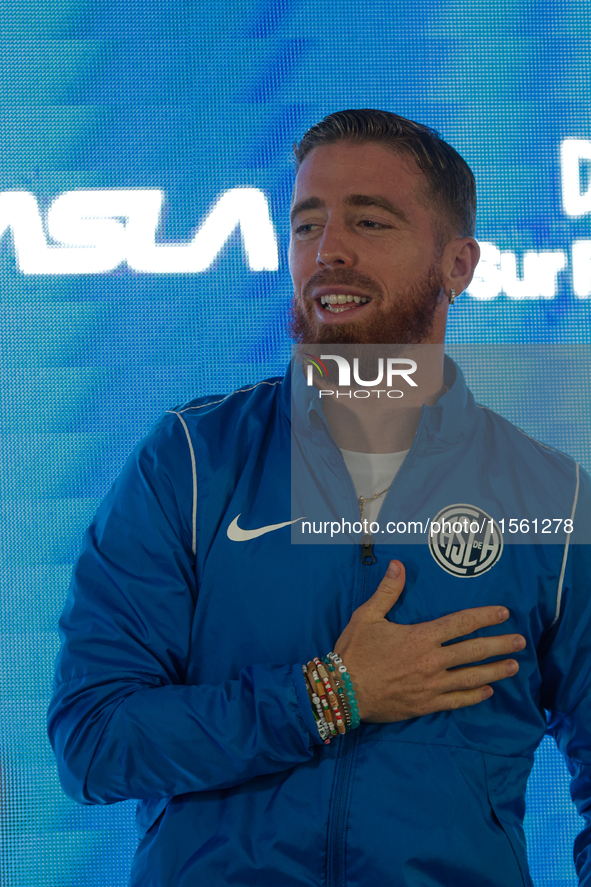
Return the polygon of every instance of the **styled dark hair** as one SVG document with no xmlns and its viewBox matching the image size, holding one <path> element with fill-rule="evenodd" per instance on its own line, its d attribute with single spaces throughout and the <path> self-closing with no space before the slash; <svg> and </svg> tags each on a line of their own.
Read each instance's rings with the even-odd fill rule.
<svg viewBox="0 0 591 887">
<path fill-rule="evenodd" d="M 306 132 L 299 143 L 294 143 L 293 148 L 296 164 L 296 173 L 307 154 L 316 147 L 342 141 L 350 141 L 355 143 L 372 142 L 383 144 L 395 152 L 411 156 L 429 183 L 425 196 L 427 205 L 443 213 L 446 219 L 436 220 L 435 225 L 438 236 L 448 239 L 450 225 L 459 236 L 473 236 L 475 229 L 476 207 L 476 192 L 474 176 L 465 160 L 431 128 L 386 111 L 370 109 L 352 109 L 330 114 Z"/>
</svg>

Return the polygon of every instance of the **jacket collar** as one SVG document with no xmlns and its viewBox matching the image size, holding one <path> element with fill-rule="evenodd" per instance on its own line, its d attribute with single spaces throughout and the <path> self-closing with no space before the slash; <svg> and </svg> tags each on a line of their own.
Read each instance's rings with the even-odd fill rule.
<svg viewBox="0 0 591 887">
<path fill-rule="evenodd" d="M 469 435 L 477 418 L 477 407 L 460 368 L 448 355 L 444 356 L 444 383 L 450 388 L 438 401 L 435 405 L 422 407 L 422 428 L 433 440 L 445 445 L 453 445 Z M 322 411 L 322 403 L 317 389 L 306 384 L 306 379 L 300 363 L 292 358 L 282 383 L 279 395 L 282 412 L 286 415 L 296 432 L 300 434 L 310 434 L 318 425 L 318 421 L 325 422 Z"/>
</svg>

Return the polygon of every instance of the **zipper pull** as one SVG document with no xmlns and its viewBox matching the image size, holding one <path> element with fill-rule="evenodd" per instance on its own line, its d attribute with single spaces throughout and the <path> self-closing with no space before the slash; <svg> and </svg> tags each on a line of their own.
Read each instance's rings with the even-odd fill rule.
<svg viewBox="0 0 591 887">
<path fill-rule="evenodd" d="M 361 562 L 365 565 L 371 565 L 377 561 L 373 553 L 373 541 L 371 535 L 365 535 L 361 541 L 362 552 L 361 557 Z"/>
</svg>

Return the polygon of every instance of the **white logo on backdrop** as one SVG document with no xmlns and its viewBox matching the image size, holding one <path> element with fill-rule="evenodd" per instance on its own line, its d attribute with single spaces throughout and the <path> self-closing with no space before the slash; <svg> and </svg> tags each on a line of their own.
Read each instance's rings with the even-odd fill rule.
<svg viewBox="0 0 591 887">
<path fill-rule="evenodd" d="M 159 274 L 204 272 L 209 268 L 235 229 L 239 227 L 248 266 L 253 271 L 276 271 L 278 267 L 277 240 L 265 194 L 257 188 L 234 188 L 223 193 L 188 243 L 161 244 L 155 241 L 165 194 L 157 189 L 85 190 L 64 192 L 54 200 L 47 213 L 44 226 L 35 196 L 27 192 L 0 192 L 0 238 L 10 228 L 20 271 L 26 274 L 95 274 L 111 271 L 125 262 L 133 271 Z"/>
</svg>

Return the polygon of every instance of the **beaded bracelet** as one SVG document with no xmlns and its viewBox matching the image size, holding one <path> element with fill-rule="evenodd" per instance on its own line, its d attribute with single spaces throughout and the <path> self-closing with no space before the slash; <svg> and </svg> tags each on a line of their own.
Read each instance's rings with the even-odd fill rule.
<svg viewBox="0 0 591 887">
<path fill-rule="evenodd" d="M 326 745 L 330 743 L 330 733 L 328 725 L 322 711 L 319 697 L 311 691 L 308 680 L 306 680 L 306 686 L 311 703 L 313 707 L 313 712 L 320 737 Z M 306 679 L 308 678 L 306 665 L 302 665 L 303 672 Z"/>
<path fill-rule="evenodd" d="M 336 687 L 337 692 L 341 701 L 343 708 L 347 730 L 352 729 L 352 720 L 350 706 L 344 686 L 335 672 L 332 678 Z"/>
<path fill-rule="evenodd" d="M 319 735 L 325 744 L 329 744 L 332 737 L 346 732 L 359 726 L 360 722 L 359 710 L 351 678 L 338 655 L 331 652 L 321 659 L 317 657 L 302 665 L 303 672 Z"/>
<path fill-rule="evenodd" d="M 346 669 L 340 657 L 334 653 L 329 653 L 328 656 L 338 668 L 338 670 L 345 685 L 346 692 L 350 703 L 352 722 L 352 729 L 358 727 L 360 723 L 359 709 L 354 690 L 352 680 Z"/>
<path fill-rule="evenodd" d="M 314 663 L 317 667 L 318 673 L 324 685 L 328 701 L 334 713 L 334 717 L 337 729 L 339 733 L 344 734 L 346 730 L 344 719 L 339 708 L 338 701 L 328 677 L 328 673 L 319 659 L 315 658 Z"/>
<path fill-rule="evenodd" d="M 318 701 L 318 704 L 322 713 L 323 721 L 326 723 L 329 736 L 336 736 L 337 732 L 332 711 L 327 699 L 325 690 L 312 661 L 307 664 L 307 675 L 313 694 Z"/>
<path fill-rule="evenodd" d="M 347 730 L 352 729 L 352 720 L 351 716 L 350 703 L 344 687 L 344 682 L 339 681 L 340 673 L 336 672 L 331 660 L 326 656 L 323 661 L 324 661 L 330 673 L 330 679 L 334 682 L 335 688 L 341 701 L 345 718 L 345 722 Z"/>
</svg>

